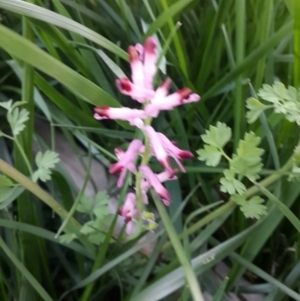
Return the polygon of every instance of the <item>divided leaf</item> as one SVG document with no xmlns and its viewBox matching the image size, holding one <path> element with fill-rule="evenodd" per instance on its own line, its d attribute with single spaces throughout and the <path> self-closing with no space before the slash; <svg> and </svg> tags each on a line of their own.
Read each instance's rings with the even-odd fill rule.
<svg viewBox="0 0 300 301">
<path fill-rule="evenodd" d="M 269 107 L 263 104 L 255 98 L 252 97 L 247 99 L 247 103 L 246 105 L 248 109 L 246 116 L 249 124 L 253 123 L 254 122 L 258 119 L 260 115 L 264 110 L 268 108 Z"/>
<path fill-rule="evenodd" d="M 285 118 L 291 122 L 295 122 L 300 126 L 300 90 L 289 86 L 287 90 L 283 83 L 278 82 L 274 82 L 273 86 L 267 85 L 263 85 L 263 88 L 259 90 L 258 95 L 263 99 L 273 105 L 270 106 L 274 108 L 275 113 L 281 113 L 285 115 Z M 251 117 L 255 113 L 249 113 Z M 251 110 L 253 108 L 248 108 Z"/>
<path fill-rule="evenodd" d="M 13 111 L 8 113 L 7 116 L 8 121 L 10 124 L 13 135 L 13 136 L 17 136 L 25 127 L 25 123 L 29 118 L 29 112 L 25 109 L 23 109 L 15 108 Z"/>
<path fill-rule="evenodd" d="M 258 173 L 260 172 L 263 166 L 261 162 L 261 156 L 264 152 L 264 150 L 256 146 L 260 143 L 260 138 L 256 136 L 253 132 L 245 134 L 244 140 L 240 140 L 237 150 L 237 154 L 234 154 L 232 160 L 230 164 L 230 168 L 236 173 L 249 178 L 250 179 L 255 179 L 259 177 Z"/>
<path fill-rule="evenodd" d="M 39 179 L 44 182 L 51 179 L 51 168 L 55 168 L 55 164 L 59 162 L 59 158 L 57 153 L 56 153 L 52 151 L 48 150 L 43 154 L 42 152 L 38 152 L 35 159 L 38 170 L 35 171 L 32 177 L 33 181 L 37 181 Z"/>
<path fill-rule="evenodd" d="M 198 159 L 201 161 L 205 161 L 206 165 L 215 167 L 216 166 L 219 164 L 222 156 L 222 154 L 215 146 L 209 145 L 205 145 L 203 149 L 198 150 L 197 152 L 199 156 Z"/>
<path fill-rule="evenodd" d="M 201 137 L 205 143 L 209 145 L 214 146 L 219 149 L 222 149 L 225 145 L 231 138 L 232 134 L 231 129 L 226 124 L 219 122 L 218 121 L 215 128 L 215 126 L 211 126 L 210 125 L 209 130 L 206 130 L 206 134 L 202 135 Z"/>
<path fill-rule="evenodd" d="M 11 100 L 4 102 L 0 102 L 0 107 L 1 107 L 9 111 L 11 109 L 12 105 L 12 100 Z"/>
<path fill-rule="evenodd" d="M 252 197 L 248 200 L 246 200 L 244 196 L 240 195 L 234 195 L 233 197 L 232 195 L 233 202 L 234 201 L 239 205 L 241 210 L 244 214 L 246 218 L 254 218 L 258 219 L 263 215 L 267 215 L 267 208 L 264 204 L 263 206 L 264 201 L 261 197 L 257 196 Z"/>
<path fill-rule="evenodd" d="M 243 194 L 246 190 L 246 189 L 245 185 L 234 177 L 236 175 L 230 170 L 226 169 L 224 172 L 224 176 L 226 176 L 220 179 L 221 187 L 222 188 L 220 188 L 222 192 L 228 193 L 231 195 L 238 193 L 239 194 Z"/>
</svg>

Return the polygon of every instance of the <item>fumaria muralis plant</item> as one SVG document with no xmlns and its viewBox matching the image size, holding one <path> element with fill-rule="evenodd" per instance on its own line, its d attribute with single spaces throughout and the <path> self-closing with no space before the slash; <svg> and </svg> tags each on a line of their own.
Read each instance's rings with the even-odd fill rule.
<svg viewBox="0 0 300 301">
<path fill-rule="evenodd" d="M 154 215 L 144 210 L 148 202 L 147 192 L 152 188 L 167 207 L 171 203 L 170 195 L 166 188 L 162 185 L 163 182 L 176 179 L 177 169 L 173 168 L 170 163 L 169 157 L 173 158 L 182 172 L 186 172 L 180 160 L 191 158 L 194 155 L 189 151 L 180 149 L 163 134 L 155 131 L 151 124 L 152 118 L 157 117 L 160 111 L 172 110 L 174 107 L 188 103 L 200 101 L 200 96 L 194 93 L 188 88 L 181 89 L 172 94 L 168 95 L 171 84 L 170 78 L 166 78 L 162 84 L 154 91 L 153 80 L 157 71 L 156 62 L 157 58 L 156 51 L 156 40 L 152 37 L 148 37 L 143 45 L 137 44 L 134 46 L 129 46 L 128 53 L 131 67 L 132 81 L 127 78 L 116 79 L 116 86 L 121 93 L 129 96 L 142 105 L 141 109 L 133 109 L 125 107 L 115 108 L 103 106 L 94 108 L 94 118 L 98 120 L 107 119 L 112 119 L 125 120 L 142 131 L 144 136 L 144 144 L 141 140 L 135 139 L 129 144 L 127 151 L 117 148 L 115 150 L 118 161 L 110 166 L 109 171 L 111 174 L 118 173 L 120 174 L 117 184 L 118 187 L 122 187 L 127 171 L 136 175 L 135 188 L 135 193 L 130 192 L 126 196 L 123 205 L 120 207 L 119 214 L 123 217 L 126 224 L 126 233 L 131 235 L 135 220 L 142 219 L 147 220 L 147 228 L 151 230 L 155 228 Z M 163 168 L 161 173 L 155 174 L 148 165 L 149 160 L 151 156 L 155 156 Z M 136 166 L 136 159 L 140 154 L 142 158 L 138 168 Z"/>
</svg>

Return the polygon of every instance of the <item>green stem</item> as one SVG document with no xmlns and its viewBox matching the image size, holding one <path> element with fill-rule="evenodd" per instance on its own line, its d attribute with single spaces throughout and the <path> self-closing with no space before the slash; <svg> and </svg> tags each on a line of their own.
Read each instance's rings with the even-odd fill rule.
<svg viewBox="0 0 300 301">
<path fill-rule="evenodd" d="M 139 217 L 137 221 L 137 229 L 133 235 L 129 237 L 132 239 L 136 237 L 141 234 L 142 228 L 142 215 L 144 208 L 143 209 L 143 204 L 141 186 L 142 176 L 141 172 L 138 171 L 136 175 L 136 181 L 135 185 L 136 189 L 136 202 L 139 213 Z M 148 136 L 144 133 L 144 140 L 145 150 L 142 155 L 141 165 L 147 165 L 151 156 L 151 152 L 150 147 Z M 150 125 L 152 121 L 152 117 L 148 117 L 144 122 L 145 126 Z"/>
<path fill-rule="evenodd" d="M 245 16 L 246 18 L 245 9 L 245 0 L 235 0 L 236 34 L 235 42 L 236 46 L 236 61 L 237 67 L 243 62 L 244 58 L 245 36 Z M 236 82 L 235 92 L 234 111 L 234 148 L 236 149 L 239 141 L 244 131 L 244 124 L 243 120 L 244 112 L 243 102 L 244 102 L 242 83 L 242 76 L 241 74 L 237 77 Z"/>
<path fill-rule="evenodd" d="M 14 137 L 13 139 L 20 153 L 23 158 L 26 165 L 31 176 L 33 173 L 32 168 L 27 156 L 26 155 L 23 148 L 22 147 L 17 138 L 18 137 Z"/>
<path fill-rule="evenodd" d="M 160 216 L 163 222 L 165 228 L 171 241 L 172 245 L 184 271 L 186 279 L 190 289 L 192 295 L 195 301 L 204 301 L 200 287 L 196 275 L 193 270 L 190 261 L 186 255 L 171 221 L 166 210 L 164 206 L 154 193 L 152 193 L 152 196 Z"/>
</svg>

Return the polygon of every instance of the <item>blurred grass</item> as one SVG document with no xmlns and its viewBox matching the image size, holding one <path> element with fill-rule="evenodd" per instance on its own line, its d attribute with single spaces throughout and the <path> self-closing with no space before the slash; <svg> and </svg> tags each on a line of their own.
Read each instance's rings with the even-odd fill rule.
<svg viewBox="0 0 300 301">
<path fill-rule="evenodd" d="M 202 146 L 200 136 L 210 124 L 222 121 L 234 128 L 234 139 L 229 143 L 228 152 L 233 151 L 244 131 L 251 129 L 262 136 L 262 146 L 265 150 L 263 177 L 274 177 L 290 156 L 298 139 L 299 130 L 280 118 L 268 115 L 250 127 L 245 124 L 245 100 L 252 92 L 247 83 L 252 83 L 255 91 L 264 83 L 272 83 L 276 78 L 287 85 L 299 86 L 300 66 L 299 45 L 299 0 L 240 1 L 236 0 L 187 0 L 173 1 L 161 0 L 149 1 L 59 0 L 41 1 L 0 0 L 0 49 L 0 101 L 25 99 L 32 116 L 21 140 L 28 158 L 32 159 L 31 147 L 35 134 L 33 127 L 34 116 L 47 119 L 53 128 L 62 130 L 67 141 L 70 136 L 76 149 L 76 143 L 84 148 L 90 143 L 98 153 L 92 158 L 106 164 L 113 159 L 112 151 L 115 146 L 127 143 L 135 133 L 126 123 L 103 122 L 98 124 L 92 117 L 92 105 L 132 106 L 132 101 L 116 92 L 114 81 L 118 66 L 128 77 L 130 72 L 125 51 L 128 45 L 143 41 L 149 34 L 156 34 L 162 46 L 168 74 L 176 87 L 188 86 L 201 95 L 202 101 L 159 116 L 156 127 L 178 141 L 178 145 L 194 152 Z M 15 204 L 1 212 L 0 226 L 6 254 L 13 254 L 14 261 L 8 262 L 0 253 L 0 300 L 16 299 L 49 300 L 36 282 L 43 286 L 54 301 L 68 291 L 68 300 L 145 300 L 168 300 L 168 295 L 177 291 L 185 285 L 183 273 L 163 230 L 155 234 L 147 241 L 136 245 L 129 242 L 121 244 L 119 238 L 113 243 L 112 232 L 106 230 L 106 243 L 96 249 L 96 254 L 82 241 L 63 246 L 52 234 L 59 228 L 60 220 L 52 217 L 51 211 L 26 192 L 18 200 L 19 212 L 15 221 Z M 299 275 L 299 255 L 289 256 L 288 250 L 296 250 L 295 241 L 299 241 L 299 234 L 288 223 L 279 210 L 270 205 L 269 215 L 259 223 L 247 220 L 236 210 L 232 216 L 233 205 L 227 202 L 222 209 L 208 209 L 207 215 L 194 221 L 183 235 L 184 246 L 198 275 L 212 269 L 218 261 L 231 258 L 235 261 L 228 283 L 223 283 L 217 292 L 213 285 L 205 282 L 204 290 L 215 291 L 215 301 L 225 298 L 225 287 L 239 289 L 239 277 L 248 277 L 244 270 L 249 267 L 267 284 L 276 284 L 276 278 L 285 284 L 279 294 L 269 293 L 268 300 L 285 300 L 292 287 L 298 293 L 294 275 Z M 223 168 L 215 169 L 204 166 L 195 159 L 186 163 L 187 175 L 179 175 L 179 181 L 169 183 L 168 187 L 174 199 L 170 211 L 177 233 L 181 233 L 186 221 L 204 207 L 220 200 L 228 201 L 228 196 L 219 192 L 218 179 Z M 74 187 L 63 173 L 55 172 L 52 183 L 44 187 L 53 193 L 57 201 L 69 210 L 74 201 Z M 282 179 L 282 185 L 269 185 L 270 191 L 297 215 L 299 211 L 299 185 Z M 0 157 L 15 164 L 16 168 L 28 175 L 18 155 L 11 156 L 13 145 L 8 141 L 1 140 Z M 161 236 L 149 258 L 138 250 Z M 34 288 L 28 291 L 21 280 L 21 274 L 25 275 Z M 201 182 L 200 188 L 192 194 L 189 202 L 181 201 Z M 3 122 L 0 130 L 7 131 L 7 125 Z M 208 240 L 214 234 L 219 242 Z M 30 272 L 34 280 L 24 271 L 23 266 Z M 162 79 L 166 76 L 160 72 L 157 79 Z M 272 274 L 272 278 L 265 277 L 264 273 Z M 278 269 L 271 268 L 279 261 Z M 34 240 L 23 240 L 26 236 Z M 23 216 L 30 213 L 28 220 Z M 259 192 L 252 187 L 250 191 Z"/>
</svg>

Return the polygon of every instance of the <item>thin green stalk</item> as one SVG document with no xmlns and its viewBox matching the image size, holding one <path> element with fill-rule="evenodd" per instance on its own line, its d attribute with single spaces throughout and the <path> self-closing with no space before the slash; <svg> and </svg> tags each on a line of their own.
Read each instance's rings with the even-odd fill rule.
<svg viewBox="0 0 300 301">
<path fill-rule="evenodd" d="M 299 0 L 295 0 L 294 3 L 294 36 L 293 34 L 294 40 L 294 85 L 295 87 L 299 87 L 300 81 L 300 2 Z"/>
<path fill-rule="evenodd" d="M 245 129 L 245 126 L 243 118 L 244 114 L 244 100 L 242 82 L 242 75 L 240 74 L 236 80 L 234 108 L 234 148 L 237 148 L 240 139 Z M 239 65 L 243 62 L 244 57 L 245 37 L 245 21 L 246 17 L 245 10 L 245 0 L 236 0 L 235 3 L 236 28 L 236 64 Z"/>
<path fill-rule="evenodd" d="M 171 241 L 172 245 L 184 271 L 187 282 L 192 295 L 195 301 L 204 301 L 204 299 L 196 275 L 193 270 L 190 262 L 188 258 L 185 253 L 183 246 L 182 246 L 175 230 L 166 210 L 164 206 L 154 193 L 151 193 L 157 209 L 162 220 L 167 233 Z"/>
<path fill-rule="evenodd" d="M 56 236 L 55 234 L 55 238 L 57 238 L 59 237 L 61 233 L 67 225 L 70 220 L 75 212 L 77 207 L 79 203 L 82 198 L 85 189 L 87 184 L 90 177 L 91 161 L 91 155 L 90 146 L 89 144 L 88 155 L 88 167 L 87 167 L 85 179 L 80 191 L 67 216 L 64 220 L 62 224 L 58 230 Z"/>
</svg>

